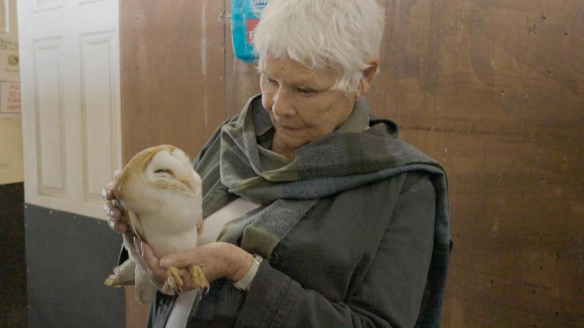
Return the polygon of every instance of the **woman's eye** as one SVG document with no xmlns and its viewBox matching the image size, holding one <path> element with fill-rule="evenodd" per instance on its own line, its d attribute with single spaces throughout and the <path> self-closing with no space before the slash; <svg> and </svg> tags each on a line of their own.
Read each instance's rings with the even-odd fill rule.
<svg viewBox="0 0 584 328">
<path fill-rule="evenodd" d="M 276 85 L 279 83 L 275 80 L 268 77 L 265 77 L 266 81 L 271 84 Z"/>
<path fill-rule="evenodd" d="M 315 91 L 310 89 L 299 88 L 297 89 L 300 94 L 307 95 L 311 95 L 315 93 Z"/>
</svg>

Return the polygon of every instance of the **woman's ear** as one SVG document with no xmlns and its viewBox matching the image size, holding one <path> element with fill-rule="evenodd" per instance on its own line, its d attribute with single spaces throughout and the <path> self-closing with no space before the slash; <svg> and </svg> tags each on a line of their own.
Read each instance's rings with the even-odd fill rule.
<svg viewBox="0 0 584 328">
<path fill-rule="evenodd" d="M 368 91 L 377 72 L 379 63 L 379 58 L 375 57 L 377 58 L 370 59 L 368 63 L 369 67 L 363 72 L 363 76 L 360 82 L 356 95 L 357 98 L 364 96 Z"/>
</svg>

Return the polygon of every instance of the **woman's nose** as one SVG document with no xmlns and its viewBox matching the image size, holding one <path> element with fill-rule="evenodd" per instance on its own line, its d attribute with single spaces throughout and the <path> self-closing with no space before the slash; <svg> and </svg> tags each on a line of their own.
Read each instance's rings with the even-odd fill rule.
<svg viewBox="0 0 584 328">
<path fill-rule="evenodd" d="M 275 93 L 273 102 L 272 109 L 273 114 L 279 117 L 287 117 L 294 116 L 295 112 L 292 101 L 290 92 L 289 92 L 284 88 L 280 87 L 276 94 Z"/>
</svg>

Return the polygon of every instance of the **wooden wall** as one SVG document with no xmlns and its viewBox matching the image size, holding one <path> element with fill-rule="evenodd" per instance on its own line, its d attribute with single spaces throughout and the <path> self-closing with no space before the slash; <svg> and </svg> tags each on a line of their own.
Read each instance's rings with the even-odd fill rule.
<svg viewBox="0 0 584 328">
<path fill-rule="evenodd" d="M 444 311 L 443 327 L 584 327 L 584 0 L 523 0 L 383 0 L 387 15 L 381 70 L 369 98 L 373 113 L 394 119 L 401 126 L 401 139 L 413 144 L 443 163 L 449 175 L 454 248 Z M 195 155 L 218 124 L 239 111 L 249 96 L 259 92 L 258 79 L 253 66 L 233 59 L 229 21 L 230 1 L 202 0 L 151 1 L 121 0 L 122 135 L 124 161 L 143 148 L 162 143 L 172 143 Z"/>
<path fill-rule="evenodd" d="M 443 163 L 449 174 L 453 238 L 455 242 L 443 320 L 444 327 L 584 327 L 584 1 L 521 0 L 509 1 L 429 1 L 387 1 L 388 16 L 384 48 L 383 71 L 371 98 L 374 109 L 398 122 L 402 129 L 401 138 L 417 146 Z"/>
</svg>

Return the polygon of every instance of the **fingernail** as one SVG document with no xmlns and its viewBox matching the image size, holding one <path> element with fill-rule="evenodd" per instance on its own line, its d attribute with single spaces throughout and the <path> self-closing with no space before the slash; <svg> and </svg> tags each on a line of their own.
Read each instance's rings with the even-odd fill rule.
<svg viewBox="0 0 584 328">
<path fill-rule="evenodd" d="M 163 258 L 160 263 L 161 266 L 167 268 L 171 266 L 172 266 L 172 260 L 169 258 Z"/>
<path fill-rule="evenodd" d="M 106 190 L 104 187 L 102 190 L 101 196 L 102 194 L 102 198 L 104 198 L 105 200 L 106 196 Z"/>
</svg>

